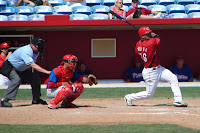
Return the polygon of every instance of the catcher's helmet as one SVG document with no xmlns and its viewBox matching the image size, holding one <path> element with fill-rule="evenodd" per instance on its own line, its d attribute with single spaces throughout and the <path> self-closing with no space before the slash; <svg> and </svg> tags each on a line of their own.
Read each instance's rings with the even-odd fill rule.
<svg viewBox="0 0 200 133">
<path fill-rule="evenodd" d="M 149 33 L 153 31 L 148 28 L 150 27 L 141 27 L 138 31 L 138 32 L 140 36 L 141 38 L 141 36 Z"/>
<path fill-rule="evenodd" d="M 9 44 L 5 42 L 1 44 L 0 47 L 2 49 L 9 48 L 11 46 L 7 45 Z"/>
<path fill-rule="evenodd" d="M 63 57 L 61 65 L 65 64 L 63 63 L 66 62 L 70 64 L 70 69 L 74 71 L 76 68 L 77 62 L 78 60 L 76 56 L 74 55 L 68 54 Z"/>
</svg>

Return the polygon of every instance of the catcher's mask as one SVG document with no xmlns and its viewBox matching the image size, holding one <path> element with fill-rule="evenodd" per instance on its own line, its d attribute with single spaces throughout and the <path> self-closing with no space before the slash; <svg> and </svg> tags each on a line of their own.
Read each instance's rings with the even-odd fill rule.
<svg viewBox="0 0 200 133">
<path fill-rule="evenodd" d="M 73 55 L 68 54 L 64 56 L 62 60 L 61 65 L 65 64 L 63 63 L 65 62 L 69 63 L 70 67 L 70 69 L 74 71 L 76 68 L 77 63 L 78 61 L 77 57 Z"/>
<path fill-rule="evenodd" d="M 32 44 L 37 45 L 38 45 L 38 52 L 43 52 L 45 47 L 44 48 L 45 42 L 43 39 L 36 37 L 32 39 L 31 42 Z"/>
</svg>

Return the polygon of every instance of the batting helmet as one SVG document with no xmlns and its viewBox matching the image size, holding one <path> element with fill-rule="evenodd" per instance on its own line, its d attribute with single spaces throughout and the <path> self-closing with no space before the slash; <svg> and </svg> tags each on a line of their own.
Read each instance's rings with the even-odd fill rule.
<svg viewBox="0 0 200 133">
<path fill-rule="evenodd" d="M 138 32 L 140 36 L 147 34 L 153 31 L 148 28 L 150 27 L 141 27 Z"/>
<path fill-rule="evenodd" d="M 69 54 L 68 54 L 63 57 L 61 65 L 65 64 L 63 63 L 66 62 L 70 64 L 70 69 L 75 70 L 76 68 L 77 62 L 78 60 L 76 56 Z"/>
<path fill-rule="evenodd" d="M 9 48 L 11 46 L 7 45 L 9 44 L 5 42 L 1 44 L 0 47 L 2 49 Z"/>
</svg>

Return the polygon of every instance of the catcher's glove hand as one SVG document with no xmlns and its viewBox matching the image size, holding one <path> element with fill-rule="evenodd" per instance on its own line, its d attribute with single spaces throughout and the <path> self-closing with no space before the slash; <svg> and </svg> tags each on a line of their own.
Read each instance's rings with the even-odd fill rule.
<svg viewBox="0 0 200 133">
<path fill-rule="evenodd" d="M 89 80 L 88 81 L 90 86 L 92 86 L 94 83 L 96 85 L 98 82 L 97 78 L 92 74 L 91 73 L 88 77 Z"/>
</svg>

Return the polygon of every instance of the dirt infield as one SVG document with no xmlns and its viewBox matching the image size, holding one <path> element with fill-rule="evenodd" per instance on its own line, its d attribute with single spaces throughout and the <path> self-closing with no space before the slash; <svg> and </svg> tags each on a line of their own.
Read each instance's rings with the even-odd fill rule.
<svg viewBox="0 0 200 133">
<path fill-rule="evenodd" d="M 180 107 L 180 108 L 172 106 L 173 100 L 171 99 L 151 99 L 143 100 L 135 102 L 136 106 L 126 106 L 124 100 L 120 99 L 114 100 L 113 99 L 109 100 L 76 100 L 74 103 L 80 106 L 77 108 L 61 108 L 54 110 L 48 109 L 46 105 L 30 105 L 30 101 L 28 102 L 14 102 L 12 103 L 14 107 L 10 108 L 6 108 L 0 107 L 0 123 L 3 124 L 77 124 L 105 124 L 103 125 L 110 124 L 123 124 L 146 123 L 162 123 L 175 124 L 186 127 L 190 127 L 200 129 L 200 99 L 185 99 L 184 101 L 190 105 L 187 107 Z"/>
</svg>

